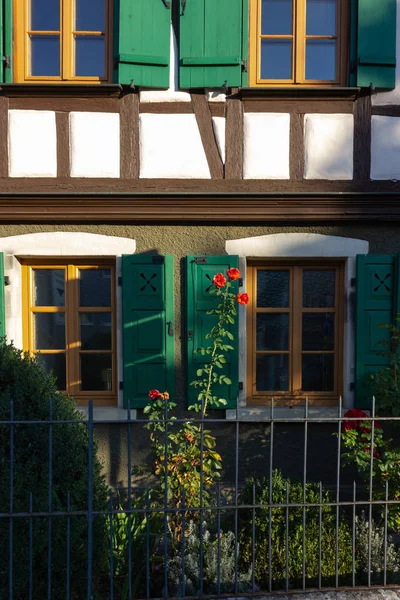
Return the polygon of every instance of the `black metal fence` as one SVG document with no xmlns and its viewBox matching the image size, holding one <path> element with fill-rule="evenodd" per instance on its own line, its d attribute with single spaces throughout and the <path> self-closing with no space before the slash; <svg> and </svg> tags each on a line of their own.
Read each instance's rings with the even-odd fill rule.
<svg viewBox="0 0 400 600">
<path fill-rule="evenodd" d="M 50 406 L 48 421 L 15 420 L 11 401 L 9 420 L 0 421 L 0 434 L 7 436 L 9 455 L 1 457 L 2 485 L 7 484 L 7 505 L 0 506 L 0 525 L 2 554 L 0 599 L 45 598 L 36 591 L 46 589 L 47 598 L 72 600 L 80 598 L 110 600 L 150 597 L 240 595 L 299 589 L 328 589 L 344 587 L 396 585 L 400 580 L 400 552 L 397 546 L 396 528 L 390 528 L 400 497 L 390 497 L 387 480 L 382 495 L 375 495 L 377 478 L 383 474 L 377 469 L 375 443 L 377 421 L 392 427 L 400 418 L 375 417 L 374 405 L 368 417 L 345 417 L 340 403 L 336 417 L 311 416 L 307 401 L 303 417 L 279 418 L 272 400 L 268 424 L 269 456 L 264 466 L 265 478 L 256 480 L 239 477 L 241 430 L 247 424 L 237 419 L 205 418 L 191 421 L 200 425 L 200 456 L 204 453 L 204 430 L 229 429 L 234 451 L 231 455 L 233 481 L 215 484 L 206 492 L 202 462 L 200 468 L 199 503 L 189 506 L 183 492 L 179 505 L 171 501 L 168 470 L 168 435 L 188 419 L 170 420 L 168 413 L 160 423 L 165 437 L 164 466 L 161 479 L 154 478 L 154 485 L 139 488 L 133 475 L 135 463 L 131 440 L 149 423 L 148 419 L 132 419 L 128 409 L 126 421 L 101 421 L 101 425 L 125 427 L 127 437 L 127 484 L 124 490 L 108 490 L 108 498 L 97 492 L 95 429 L 99 423 L 93 419 L 93 405 L 89 404 L 87 419 L 55 420 Z M 71 491 L 62 497 L 58 496 L 53 476 L 55 431 L 69 427 L 85 428 L 87 456 L 84 506 L 78 504 Z M 15 496 L 17 470 L 15 448 L 32 428 L 41 428 L 41 437 L 46 439 L 48 455 L 38 479 L 46 481 L 47 497 L 46 506 L 36 500 L 36 489 L 27 490 L 27 504 L 24 510 Z M 369 471 L 367 484 L 352 479 L 356 470 L 344 476 L 342 438 L 343 422 L 369 422 Z M 328 439 L 335 447 L 334 481 L 329 490 L 319 481 L 310 482 L 308 475 L 310 426 L 330 424 L 337 435 Z M 300 425 L 302 434 L 302 471 L 295 482 L 275 470 L 274 434 L 281 424 Z M 18 562 L 18 551 L 26 558 Z"/>
</svg>

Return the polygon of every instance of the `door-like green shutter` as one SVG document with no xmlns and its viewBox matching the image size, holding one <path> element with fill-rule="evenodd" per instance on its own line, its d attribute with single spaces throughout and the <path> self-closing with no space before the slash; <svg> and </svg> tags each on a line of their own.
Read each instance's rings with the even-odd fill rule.
<svg viewBox="0 0 400 600">
<path fill-rule="evenodd" d="M 368 382 L 369 377 L 388 363 L 387 358 L 376 354 L 385 348 L 377 342 L 384 339 L 389 340 L 388 331 L 378 325 L 394 323 L 399 309 L 399 260 L 397 255 L 357 255 L 356 320 L 356 406 L 360 408 L 368 408 L 371 404 L 372 390 Z"/>
<path fill-rule="evenodd" d="M 4 288 L 5 284 L 4 279 L 4 257 L 3 253 L 0 253 L 0 337 L 6 336 L 5 319 L 5 301 Z"/>
<path fill-rule="evenodd" d="M 174 397 L 174 306 L 173 283 L 173 256 L 145 255 L 123 255 L 122 261 L 123 344 L 123 386 L 125 407 L 142 408 L 149 402 L 148 393 L 150 389 L 157 389 L 162 392 L 167 391 Z"/>
<path fill-rule="evenodd" d="M 229 87 L 242 85 L 242 40 L 243 0 L 180 0 L 181 4 L 180 19 L 180 75 L 179 84 L 181 88 L 222 87 L 226 83 Z"/>
<path fill-rule="evenodd" d="M 133 81 L 135 86 L 163 88 L 169 88 L 169 73 L 170 47 L 171 1 L 163 0 L 117 0 L 116 18 L 117 30 L 115 34 L 117 81 L 122 84 L 129 84 Z"/>
<path fill-rule="evenodd" d="M 364 87 L 373 83 L 376 88 L 395 88 L 396 56 L 396 0 L 359 0 L 358 9 L 358 45 L 357 68 L 357 85 Z"/>
<path fill-rule="evenodd" d="M 228 269 L 234 267 L 238 268 L 238 256 L 227 256 L 208 256 L 204 257 L 190 256 L 186 257 L 186 272 L 187 294 L 186 321 L 188 380 L 188 401 L 189 405 L 193 404 L 197 399 L 198 392 L 194 387 L 189 385 L 191 381 L 197 379 L 196 372 L 204 363 L 204 356 L 194 353 L 197 348 L 209 345 L 210 341 L 204 338 L 215 322 L 216 316 L 207 315 L 208 310 L 217 306 L 217 299 L 215 295 L 208 292 L 213 289 L 212 280 L 215 274 L 221 272 L 225 274 Z M 230 326 L 230 330 L 234 337 L 233 341 L 228 342 L 235 348 L 226 355 L 227 363 L 223 370 L 217 369 L 219 374 L 225 373 L 232 381 L 231 385 L 214 386 L 212 395 L 218 395 L 226 400 L 228 404 L 222 408 L 236 408 L 238 393 L 238 317 L 236 317 L 234 325 Z M 233 291 L 238 291 L 238 282 L 234 281 Z"/>
</svg>

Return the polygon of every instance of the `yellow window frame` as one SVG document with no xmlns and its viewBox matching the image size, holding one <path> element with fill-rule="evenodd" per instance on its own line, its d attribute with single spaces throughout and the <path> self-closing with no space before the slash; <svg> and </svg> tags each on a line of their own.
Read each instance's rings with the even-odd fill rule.
<svg viewBox="0 0 400 600">
<path fill-rule="evenodd" d="M 297 85 L 316 86 L 345 86 L 348 74 L 349 38 L 349 0 L 337 0 L 336 9 L 336 36 L 312 35 L 306 35 L 306 0 L 292 0 L 293 4 L 292 20 L 293 26 L 291 35 L 265 35 L 261 33 L 261 20 L 262 0 L 250 0 L 249 17 L 250 21 L 249 30 L 250 35 L 249 44 L 249 86 L 261 86 L 288 87 Z M 261 39 L 292 39 L 292 77 L 288 79 L 261 79 Z M 336 78 L 332 80 L 309 80 L 305 79 L 306 57 L 306 39 L 336 39 Z"/>
<path fill-rule="evenodd" d="M 33 317 L 35 313 L 65 313 L 65 350 L 39 350 L 41 354 L 66 354 L 66 394 L 73 396 L 79 405 L 87 405 L 90 398 L 99 406 L 117 406 L 117 362 L 116 339 L 116 298 L 115 261 L 110 259 L 94 260 L 72 260 L 46 259 L 38 260 L 20 259 L 22 266 L 23 349 L 33 354 L 36 353 L 33 336 Z M 79 270 L 88 269 L 111 269 L 111 307 L 79 307 Z M 65 273 L 65 307 L 47 306 L 33 306 L 33 281 L 32 272 L 34 268 L 43 269 L 63 269 Z M 112 388 L 108 391 L 80 391 L 81 380 L 80 375 L 80 355 L 99 354 L 112 354 Z M 111 350 L 82 350 L 81 345 L 79 316 L 84 313 L 111 313 Z"/>
<path fill-rule="evenodd" d="M 39 83 L 74 83 L 78 84 L 87 83 L 98 84 L 111 82 L 112 73 L 112 58 L 111 54 L 112 44 L 112 19 L 111 0 L 105 0 L 105 31 L 79 31 L 75 29 L 75 0 L 60 0 L 60 31 L 34 31 L 30 29 L 31 17 L 31 0 L 14 0 L 13 10 L 14 18 L 14 39 L 13 43 L 14 49 L 14 82 Z M 31 56 L 29 37 L 31 33 L 48 35 L 55 34 L 60 35 L 60 76 L 34 76 L 30 74 Z M 104 77 L 84 77 L 75 75 L 74 34 L 78 32 L 80 36 L 88 35 L 93 36 L 99 36 L 104 34 Z"/>
</svg>

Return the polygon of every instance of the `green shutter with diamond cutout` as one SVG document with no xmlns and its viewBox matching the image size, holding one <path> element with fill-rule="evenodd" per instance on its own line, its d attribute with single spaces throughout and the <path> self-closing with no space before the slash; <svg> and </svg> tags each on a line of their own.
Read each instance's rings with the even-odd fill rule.
<svg viewBox="0 0 400 600">
<path fill-rule="evenodd" d="M 210 290 L 214 288 L 212 282 L 213 276 L 221 271 L 224 275 L 229 268 L 238 268 L 239 256 L 186 256 L 186 282 L 187 286 L 186 313 L 187 361 L 187 383 L 188 405 L 194 404 L 197 400 L 198 390 L 189 384 L 192 380 L 198 379 L 196 372 L 205 362 L 205 357 L 195 352 L 197 348 L 209 345 L 210 341 L 203 336 L 210 331 L 217 317 L 207 314 L 207 310 L 217 307 L 218 301 L 214 294 L 210 294 Z M 235 348 L 226 354 L 227 362 L 223 369 L 215 369 L 220 374 L 224 373 L 232 381 L 231 385 L 218 385 L 213 387 L 213 394 L 227 400 L 227 405 L 219 408 L 236 408 L 239 388 L 238 375 L 238 316 L 236 316 L 234 325 L 230 325 L 230 330 L 234 337 L 233 341 L 225 341 Z M 233 292 L 238 292 L 238 281 L 233 281 Z"/>
<path fill-rule="evenodd" d="M 5 293 L 4 286 L 5 288 L 4 271 L 4 257 L 3 253 L 0 253 L 0 337 L 4 337 L 6 335 L 5 318 Z"/>
<path fill-rule="evenodd" d="M 167 391 L 174 397 L 174 319 L 173 256 L 147 255 L 123 255 L 122 260 L 123 351 L 123 387 L 125 408 L 144 408 L 149 401 L 148 395 L 149 389 L 157 389 L 162 392 Z"/>
<path fill-rule="evenodd" d="M 395 323 L 395 319 L 400 310 L 400 300 L 399 287 L 400 283 L 399 270 L 400 266 L 399 255 L 357 255 L 356 316 L 356 373 L 355 384 L 356 406 L 360 408 L 370 408 L 373 393 L 369 381 L 369 377 L 388 364 L 388 358 L 376 354 L 386 348 L 378 343 L 382 340 L 389 340 L 389 334 L 387 330 L 378 326 Z"/>
</svg>

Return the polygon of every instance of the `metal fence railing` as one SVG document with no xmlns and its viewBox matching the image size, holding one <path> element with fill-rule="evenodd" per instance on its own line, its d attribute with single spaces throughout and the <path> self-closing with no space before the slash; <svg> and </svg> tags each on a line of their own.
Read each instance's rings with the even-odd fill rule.
<svg viewBox="0 0 400 600">
<path fill-rule="evenodd" d="M 128 409 L 126 421 L 96 421 L 93 417 L 93 405 L 89 403 L 87 418 L 61 420 L 54 418 L 51 403 L 47 420 L 16 419 L 11 400 L 8 420 L 0 420 L 0 445 L 7 450 L 0 459 L 0 599 L 44 598 L 118 600 L 134 598 L 241 595 L 281 591 L 367 586 L 390 586 L 400 584 L 400 559 L 396 523 L 400 518 L 400 494 L 392 493 L 376 441 L 377 431 L 396 436 L 396 426 L 400 418 L 376 417 L 374 404 L 368 416 L 345 417 L 340 403 L 335 417 L 312 416 L 306 401 L 302 417 L 280 418 L 271 401 L 269 421 L 261 423 L 265 451 L 261 459 L 259 443 L 242 432 L 250 425 L 237 419 L 227 420 L 219 418 L 189 419 L 200 426 L 200 462 L 197 501 L 192 505 L 184 492 L 176 503 L 170 489 L 168 436 L 189 420 L 183 418 L 171 419 L 167 412 L 159 422 L 165 439 L 165 450 L 158 474 L 142 483 L 137 474 L 134 445 L 150 420 L 145 418 L 132 419 Z M 124 430 L 127 481 L 121 489 L 107 488 L 101 478 L 96 450 L 96 431 L 100 425 Z M 368 470 L 364 483 L 357 473 L 357 469 L 343 466 L 343 423 L 363 424 Z M 327 484 L 309 478 L 309 465 L 316 457 L 310 456 L 309 445 L 315 427 L 330 427 L 320 451 L 330 446 L 330 457 L 334 456 L 333 475 Z M 298 477 L 289 477 L 277 470 L 276 435 L 286 431 L 286 449 L 290 450 L 290 429 L 294 424 L 301 438 Z M 215 434 L 224 469 L 228 462 L 232 480 L 209 484 L 205 480 L 203 463 L 205 430 Z M 65 489 L 62 464 L 73 479 L 74 461 L 68 454 L 67 432 L 68 427 L 84 440 L 85 457 L 79 459 L 80 476 L 71 489 Z M 33 455 L 45 444 L 47 453 L 38 472 L 21 475 L 25 463 L 28 469 Z M 247 443 L 246 453 L 261 462 L 255 476 L 251 471 L 251 459 L 242 468 L 241 455 Z M 224 449 L 228 442 L 231 449 L 228 454 Z M 279 441 L 279 459 L 282 455 L 282 445 Z"/>
</svg>

